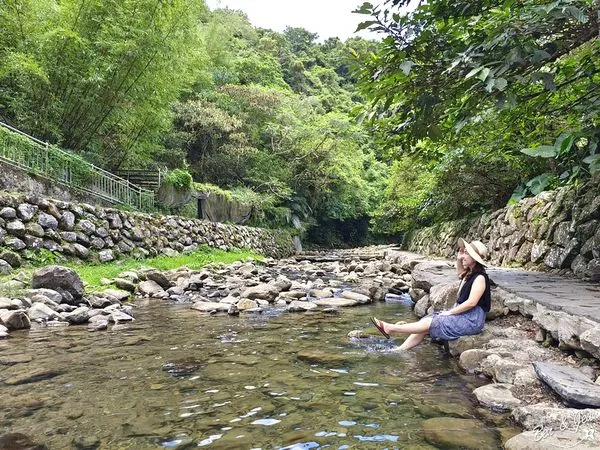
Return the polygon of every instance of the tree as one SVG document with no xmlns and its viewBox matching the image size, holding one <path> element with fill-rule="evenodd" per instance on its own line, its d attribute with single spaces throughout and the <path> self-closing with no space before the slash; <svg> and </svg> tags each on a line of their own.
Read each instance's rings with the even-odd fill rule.
<svg viewBox="0 0 600 450">
<path fill-rule="evenodd" d="M 68 0 L 57 3 L 49 0 L 37 2 L 10 2 L 14 9 L 1 19 L 13 26 L 12 35 L 25 34 L 25 24 L 32 25 L 29 21 L 42 21 L 38 25 L 43 32 L 35 32 L 26 38 L 11 40 L 2 51 L 12 56 L 20 51 L 21 61 L 30 60 L 40 69 L 28 72 L 37 74 L 38 82 L 12 86 L 7 97 L 27 99 L 20 108 L 14 108 L 5 100 L 6 108 L 15 124 L 38 137 L 60 143 L 65 147 L 87 155 L 93 161 L 109 168 L 115 168 L 128 163 L 146 161 L 153 150 L 160 146 L 159 137 L 170 125 L 171 104 L 190 82 L 195 60 L 202 59 L 197 45 L 197 25 L 207 11 L 202 0 L 174 0 L 167 2 L 160 0 L 111 0 L 100 2 Z M 34 88 L 31 94 L 23 93 L 28 88 Z M 7 20 L 16 17 L 24 20 Z"/>
<path fill-rule="evenodd" d="M 480 121 L 490 107 L 507 108 L 517 107 L 531 114 L 561 114 L 576 105 L 599 111 L 597 75 L 600 68 L 599 57 L 597 0 L 561 0 L 545 3 L 537 1 L 491 0 L 448 2 L 444 0 L 421 2 L 411 13 L 401 14 L 400 10 L 411 2 L 404 0 L 387 0 L 381 8 L 365 2 L 359 11 L 374 17 L 364 25 L 387 34 L 380 51 L 364 66 L 362 72 L 363 88 L 376 112 L 372 117 L 379 120 L 383 127 L 398 138 L 393 141 L 405 144 L 405 149 L 422 137 L 438 138 L 473 121 Z M 552 100 L 577 86 L 579 93 L 558 105 Z"/>
</svg>

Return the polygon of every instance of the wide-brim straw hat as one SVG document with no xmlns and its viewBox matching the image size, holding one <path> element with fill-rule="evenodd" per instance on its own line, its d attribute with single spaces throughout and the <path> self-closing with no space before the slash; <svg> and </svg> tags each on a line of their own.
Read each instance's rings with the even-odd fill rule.
<svg viewBox="0 0 600 450">
<path fill-rule="evenodd" d="M 481 241 L 477 240 L 473 241 L 470 243 L 460 237 L 458 240 L 458 244 L 460 248 L 464 247 L 468 254 L 476 261 L 483 266 L 487 265 L 484 260 L 488 255 L 488 251 L 486 246 Z"/>
</svg>

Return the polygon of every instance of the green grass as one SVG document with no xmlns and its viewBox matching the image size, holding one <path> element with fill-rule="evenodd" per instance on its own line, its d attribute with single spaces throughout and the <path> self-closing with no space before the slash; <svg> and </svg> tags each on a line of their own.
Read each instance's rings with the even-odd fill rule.
<svg viewBox="0 0 600 450">
<path fill-rule="evenodd" d="M 221 263 L 228 264 L 249 258 L 262 260 L 264 256 L 245 250 L 225 251 L 208 247 L 203 247 L 192 253 L 182 254 L 171 257 L 164 255 L 146 259 L 123 259 L 105 263 L 93 263 L 82 261 L 62 263 L 56 263 L 74 269 L 84 282 L 88 291 L 97 291 L 107 287 L 101 284 L 101 279 L 113 279 L 123 272 L 129 270 L 137 270 L 143 268 L 155 268 L 161 271 L 166 271 L 186 266 L 193 270 L 198 270 L 211 263 Z M 18 272 L 25 272 L 29 277 L 40 265 L 36 267 L 30 266 L 21 268 Z M 12 275 L 7 275 L 0 278 L 0 283 L 11 279 Z"/>
</svg>

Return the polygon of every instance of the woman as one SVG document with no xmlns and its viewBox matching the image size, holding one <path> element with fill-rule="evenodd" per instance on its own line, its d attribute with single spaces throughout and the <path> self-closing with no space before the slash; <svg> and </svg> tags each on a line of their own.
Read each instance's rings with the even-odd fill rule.
<svg viewBox="0 0 600 450">
<path fill-rule="evenodd" d="M 371 320 L 375 326 L 388 340 L 391 334 L 411 334 L 397 350 L 407 350 L 419 344 L 428 333 L 435 340 L 454 340 L 462 336 L 477 334 L 481 332 L 484 325 L 486 314 L 490 310 L 491 302 L 490 281 L 486 272 L 484 259 L 487 255 L 487 249 L 483 243 L 479 241 L 468 242 L 460 238 L 458 242 L 459 248 L 457 259 L 457 271 L 461 280 L 458 292 L 458 298 L 455 304 L 451 309 L 425 317 L 418 322 L 405 324 L 392 324 L 379 320 L 374 317 Z"/>
</svg>

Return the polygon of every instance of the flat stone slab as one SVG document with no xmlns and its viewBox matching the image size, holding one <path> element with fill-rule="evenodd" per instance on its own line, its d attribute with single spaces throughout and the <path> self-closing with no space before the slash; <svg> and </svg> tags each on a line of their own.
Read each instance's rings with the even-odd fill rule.
<svg viewBox="0 0 600 450">
<path fill-rule="evenodd" d="M 487 271 L 491 279 L 502 288 L 519 296 L 541 304 L 552 310 L 563 311 L 570 314 L 587 318 L 600 323 L 600 284 L 575 279 L 548 273 L 530 271 L 501 267 L 503 268 L 489 268 Z"/>
<path fill-rule="evenodd" d="M 561 397 L 574 406 L 585 406 L 600 407 L 600 385 L 596 384 L 580 371 L 575 368 L 568 366 L 550 363 L 534 362 L 534 369 L 539 378 L 543 381 Z"/>
</svg>

